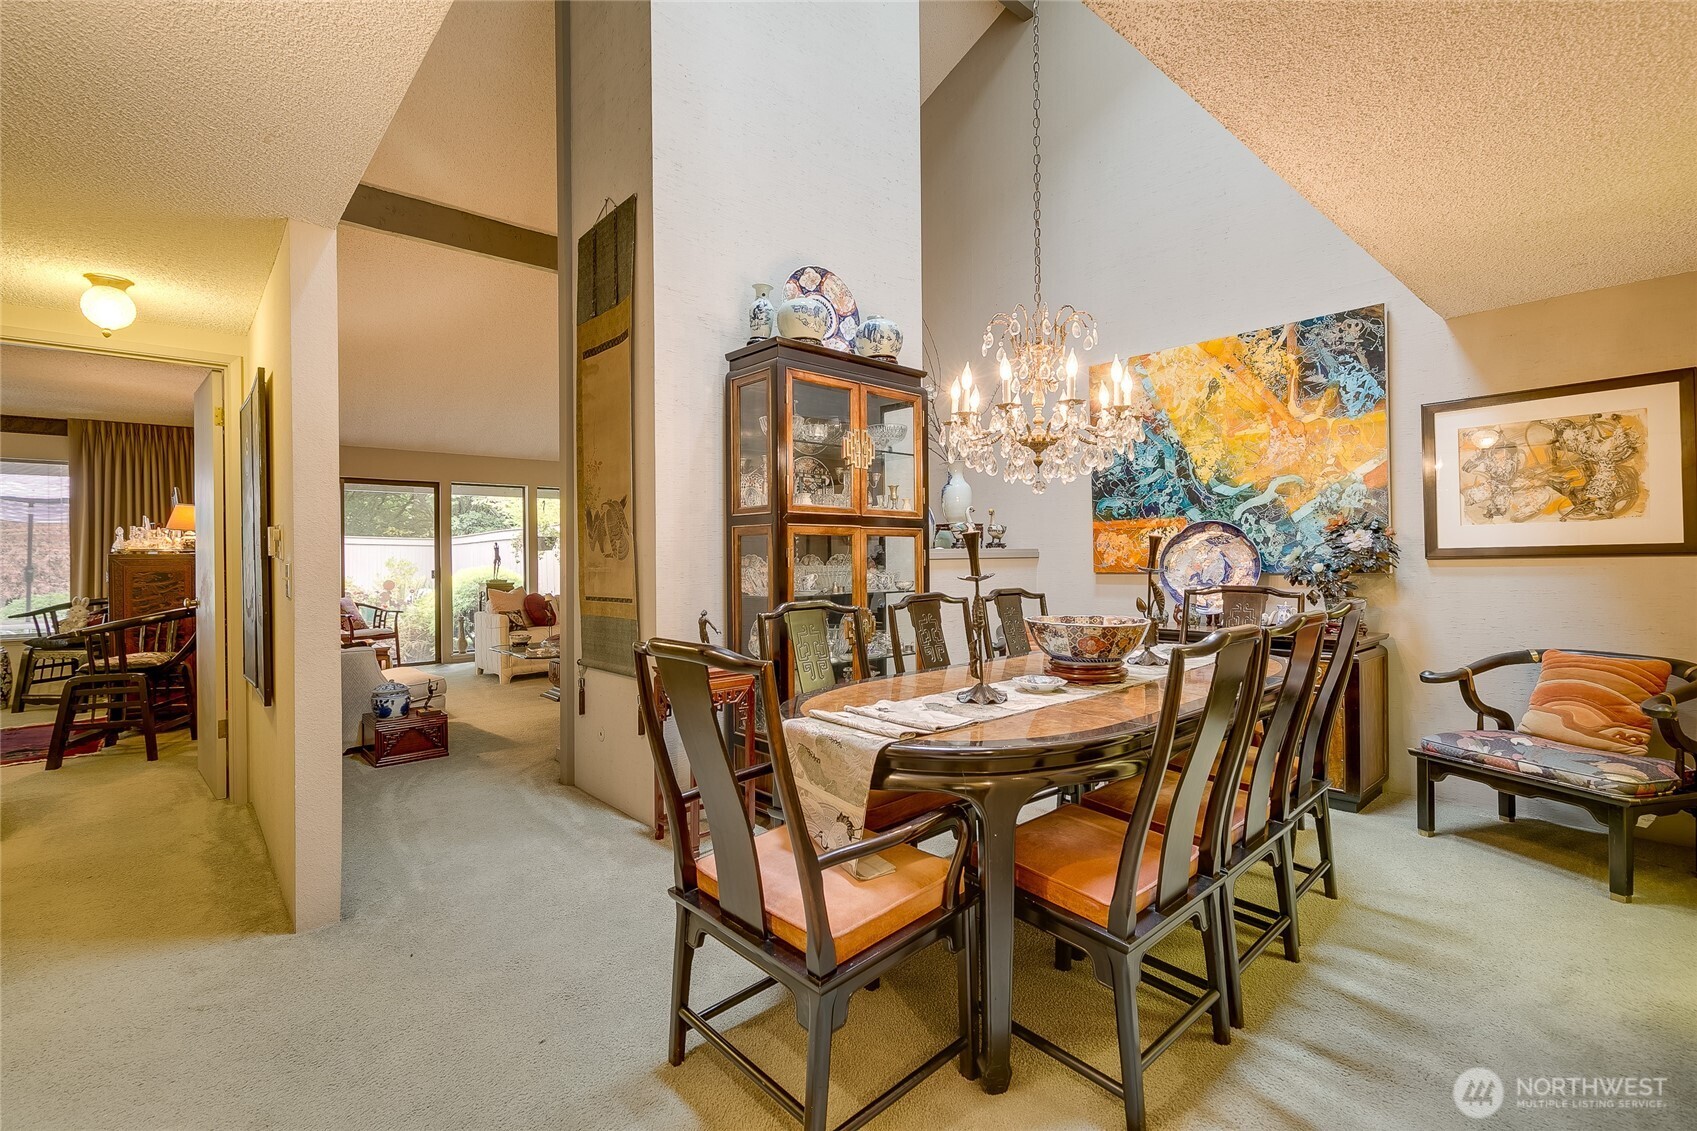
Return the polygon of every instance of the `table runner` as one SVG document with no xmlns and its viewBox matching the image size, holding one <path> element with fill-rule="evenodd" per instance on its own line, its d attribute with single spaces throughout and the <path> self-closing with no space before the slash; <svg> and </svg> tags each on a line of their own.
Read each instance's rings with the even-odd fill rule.
<svg viewBox="0 0 1697 1131">
<path fill-rule="evenodd" d="M 958 688 L 905 701 L 882 700 L 875 704 L 838 711 L 810 711 L 807 717 L 784 720 L 783 727 L 807 828 L 821 852 L 861 839 L 872 778 L 880 752 L 891 742 L 1004 718 L 1123 689 L 1129 684 L 1165 678 L 1165 667 L 1130 667 L 1123 682 L 1106 685 L 1069 685 L 1054 693 L 1031 693 L 1020 690 L 1011 680 L 991 685 L 1008 694 L 1005 702 L 991 705 L 962 704 L 957 701 Z M 877 864 L 862 869 L 851 863 L 848 870 L 859 878 L 869 878 L 878 872 Z"/>
</svg>

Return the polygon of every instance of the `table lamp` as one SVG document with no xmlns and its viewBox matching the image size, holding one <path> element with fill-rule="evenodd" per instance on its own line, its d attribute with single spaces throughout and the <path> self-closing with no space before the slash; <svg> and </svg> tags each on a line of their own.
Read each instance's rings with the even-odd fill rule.
<svg viewBox="0 0 1697 1131">
<path fill-rule="evenodd" d="M 180 503 L 177 489 L 173 488 L 172 495 L 172 508 L 165 526 L 166 530 L 181 532 L 186 536 L 192 537 L 195 531 L 195 513 L 193 503 Z"/>
</svg>

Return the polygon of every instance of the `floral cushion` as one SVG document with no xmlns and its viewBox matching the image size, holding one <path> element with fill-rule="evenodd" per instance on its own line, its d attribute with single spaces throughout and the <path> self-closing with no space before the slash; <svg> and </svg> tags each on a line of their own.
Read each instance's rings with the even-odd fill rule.
<svg viewBox="0 0 1697 1131">
<path fill-rule="evenodd" d="M 1596 791 L 1635 797 L 1653 797 L 1697 784 L 1697 773 L 1688 770 L 1682 777 L 1672 759 L 1641 755 L 1614 754 L 1552 741 L 1505 729 L 1443 733 L 1422 738 L 1420 744 L 1423 751 L 1499 769 L 1543 778 Z"/>
</svg>

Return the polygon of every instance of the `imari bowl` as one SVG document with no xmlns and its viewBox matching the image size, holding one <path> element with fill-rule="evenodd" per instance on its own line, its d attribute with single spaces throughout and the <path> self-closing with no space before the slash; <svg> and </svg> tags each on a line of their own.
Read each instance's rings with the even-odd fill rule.
<svg viewBox="0 0 1697 1131">
<path fill-rule="evenodd" d="M 1032 636 L 1039 648 L 1055 661 L 1069 665 L 1119 665 L 1143 641 L 1151 622 L 1145 617 L 1096 615 L 1092 616 L 1040 616 L 1028 618 Z"/>
</svg>

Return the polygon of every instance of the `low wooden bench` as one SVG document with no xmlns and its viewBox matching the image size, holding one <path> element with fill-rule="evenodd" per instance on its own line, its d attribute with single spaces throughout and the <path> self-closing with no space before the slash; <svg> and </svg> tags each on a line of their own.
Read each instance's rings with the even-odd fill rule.
<svg viewBox="0 0 1697 1131">
<path fill-rule="evenodd" d="M 1435 835 L 1435 782 L 1451 776 L 1482 783 L 1498 790 L 1499 817 L 1513 822 L 1517 797 L 1539 798 L 1579 806 L 1608 829 L 1610 896 L 1629 903 L 1633 893 L 1634 832 L 1640 817 L 1688 812 L 1697 817 L 1697 740 L 1681 724 L 1681 707 L 1697 704 L 1697 663 L 1668 659 L 1674 671 L 1667 690 L 1639 705 L 1655 724 L 1655 735 L 1644 755 L 1620 754 L 1565 744 L 1518 732 L 1509 713 L 1481 701 L 1474 679 L 1494 669 L 1542 662 L 1540 649 L 1499 654 L 1450 672 L 1421 672 L 1423 683 L 1457 683 L 1463 699 L 1475 713 L 1477 729 L 1429 735 L 1408 752 L 1415 759 L 1418 831 L 1424 836 Z M 1654 657 L 1570 649 L 1581 654 L 1641 660 Z"/>
</svg>

